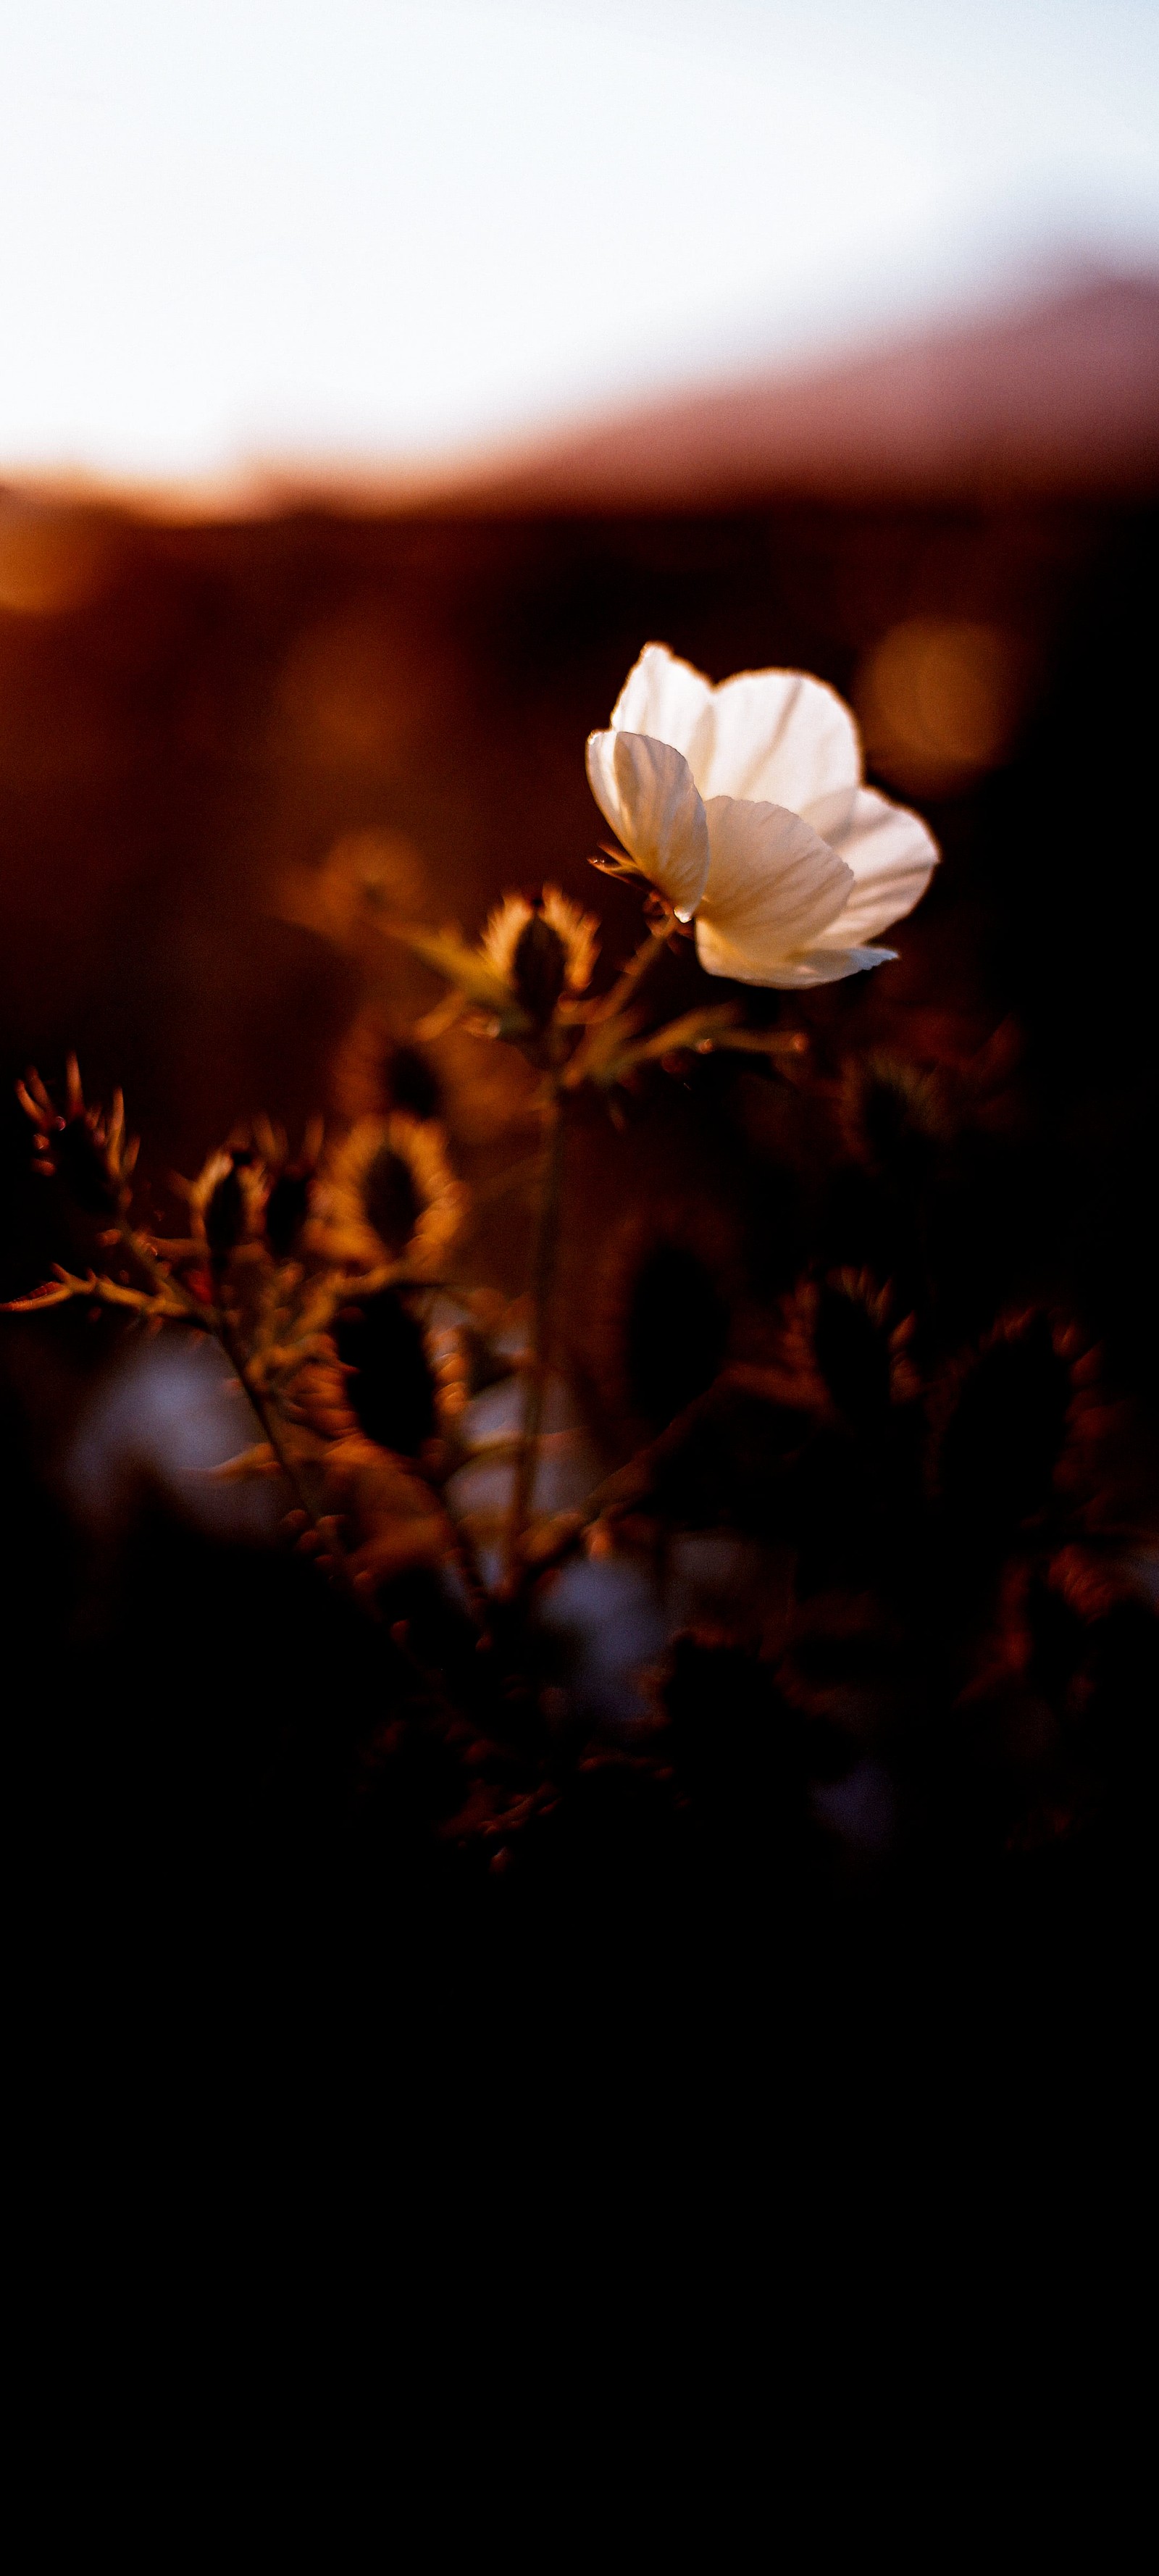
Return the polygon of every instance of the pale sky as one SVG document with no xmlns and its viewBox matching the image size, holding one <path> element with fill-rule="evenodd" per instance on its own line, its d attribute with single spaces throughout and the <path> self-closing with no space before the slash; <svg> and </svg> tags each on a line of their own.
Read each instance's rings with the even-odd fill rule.
<svg viewBox="0 0 1159 2576">
<path fill-rule="evenodd" d="M 0 467 L 151 477 L 213 475 L 250 460 L 396 461 L 455 449 L 746 360 L 791 359 L 992 296 L 1069 260 L 1159 268 L 1159 0 L 0 0 Z"/>
</svg>

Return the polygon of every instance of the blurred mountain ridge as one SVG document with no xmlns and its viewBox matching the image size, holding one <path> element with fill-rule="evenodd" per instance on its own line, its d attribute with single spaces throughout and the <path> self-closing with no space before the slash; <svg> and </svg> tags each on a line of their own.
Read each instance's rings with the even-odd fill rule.
<svg viewBox="0 0 1159 2576">
<path fill-rule="evenodd" d="M 282 508 L 303 500 L 348 500 L 360 509 L 474 516 L 735 508 L 787 493 L 823 499 L 912 496 L 919 501 L 1041 493 L 1072 497 L 1121 492 L 1140 498 L 1159 489 L 1159 275 L 1088 273 L 1050 288 L 813 360 L 741 371 L 726 379 L 673 390 L 411 470 L 319 461 L 315 467 L 275 465 L 261 479 L 260 506 Z"/>
<path fill-rule="evenodd" d="M 805 368 L 764 369 L 715 386 L 669 395 L 498 455 L 429 499 L 497 511 L 734 506 L 788 488 L 814 494 L 911 492 L 924 497 L 997 485 L 1017 490 L 1153 490 L 1159 482 L 1159 276 L 1091 277 L 1017 308 L 935 327 Z"/>
<path fill-rule="evenodd" d="M 318 506 L 374 515 L 507 516 L 733 509 L 795 494 L 820 500 L 987 501 L 1025 495 L 1147 498 L 1159 490 L 1159 273 L 1086 270 L 1048 287 L 1025 288 L 1018 297 L 791 363 L 758 366 L 517 432 L 486 446 L 406 460 L 328 454 L 256 458 L 192 480 L 113 479 L 85 470 L 4 477 L 11 502 L 112 503 L 171 521 L 261 517 Z"/>
</svg>

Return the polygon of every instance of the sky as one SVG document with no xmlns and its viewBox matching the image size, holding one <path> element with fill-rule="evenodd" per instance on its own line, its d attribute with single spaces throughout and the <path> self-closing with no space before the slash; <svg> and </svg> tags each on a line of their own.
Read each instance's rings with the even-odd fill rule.
<svg viewBox="0 0 1159 2576">
<path fill-rule="evenodd" d="M 280 459 L 391 464 L 448 456 L 655 389 L 754 362 L 793 361 L 1014 292 L 1079 265 L 1159 269 L 1159 0 L 162 0 L 0 0 L 0 470 L 189 479 Z"/>
</svg>

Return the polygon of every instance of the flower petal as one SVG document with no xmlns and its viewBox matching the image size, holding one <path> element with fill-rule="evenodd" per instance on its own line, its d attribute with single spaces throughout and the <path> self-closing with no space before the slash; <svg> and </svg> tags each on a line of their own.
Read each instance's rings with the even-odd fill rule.
<svg viewBox="0 0 1159 2576">
<path fill-rule="evenodd" d="M 647 644 L 624 684 L 611 715 L 610 729 L 646 735 L 669 744 L 684 754 L 696 774 L 694 754 L 698 732 L 710 725 L 710 712 L 715 692 L 707 679 L 663 645 Z"/>
<path fill-rule="evenodd" d="M 721 794 L 748 800 L 771 801 L 802 815 L 819 799 L 858 786 L 863 771 L 856 724 L 844 702 L 827 686 L 800 672 L 768 670 L 738 674 L 712 692 L 709 725 L 702 728 L 688 754 L 696 782 L 704 799 Z"/>
<path fill-rule="evenodd" d="M 706 807 L 711 856 L 707 888 L 697 918 L 697 950 L 706 971 L 757 984 L 781 982 L 785 962 L 814 946 L 819 936 L 840 913 L 854 886 L 851 872 L 808 824 L 783 806 L 717 796 Z"/>
<path fill-rule="evenodd" d="M 663 741 L 628 732 L 607 731 L 591 734 L 587 746 L 588 777 L 597 803 L 639 868 L 673 905 L 680 919 L 689 919 L 703 893 L 709 869 L 709 840 L 704 808 L 683 755 Z"/>
<path fill-rule="evenodd" d="M 813 804 L 809 812 L 812 824 L 853 870 L 855 884 L 839 916 L 829 924 L 819 945 L 841 949 L 864 943 L 910 912 L 926 890 L 940 853 L 923 820 L 872 790 L 860 789 L 851 804 L 837 797 Z"/>
<path fill-rule="evenodd" d="M 820 946 L 786 962 L 785 966 L 764 980 L 781 988 L 804 988 L 841 980 L 884 963 L 896 961 L 897 951 L 875 947 L 828 948 Z"/>
</svg>

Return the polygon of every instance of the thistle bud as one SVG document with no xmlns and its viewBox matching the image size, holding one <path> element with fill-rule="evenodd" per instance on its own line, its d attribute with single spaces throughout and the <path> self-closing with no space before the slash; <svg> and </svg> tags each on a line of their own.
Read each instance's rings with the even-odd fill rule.
<svg viewBox="0 0 1159 2576">
<path fill-rule="evenodd" d="M 943 1090 L 936 1075 L 884 1049 L 846 1063 L 839 1096 L 839 1114 L 847 1143 L 855 1158 L 873 1173 L 901 1187 L 915 1186 L 923 1179 L 939 1149 L 950 1140 L 952 1126 Z"/>
<path fill-rule="evenodd" d="M 597 949 L 597 924 L 550 883 L 528 894 L 508 893 L 490 915 L 481 941 L 482 955 L 508 988 L 537 1035 L 547 1027 L 563 994 L 577 995 L 588 985 Z"/>
<path fill-rule="evenodd" d="M 695 1201 L 681 1201 L 626 1220 L 608 1245 L 593 1299 L 591 1347 L 609 1416 L 627 1417 L 643 1430 L 658 1432 L 709 1387 L 725 1361 L 731 1330 L 731 1292 L 734 1285 L 731 1247 L 713 1209 Z"/>
<path fill-rule="evenodd" d="M 216 1263 L 225 1260 L 240 1242 L 246 1223 L 248 1202 L 236 1157 L 211 1191 L 205 1206 L 204 1219 L 206 1240 L 212 1257 Z"/>
<path fill-rule="evenodd" d="M 553 1016 L 567 980 L 568 957 L 564 941 L 545 915 L 542 896 L 531 897 L 532 913 L 516 941 L 512 961 L 512 981 L 518 1001 L 537 1029 L 545 1028 Z"/>
<path fill-rule="evenodd" d="M 90 1216 L 119 1216 L 129 1200 L 128 1180 L 136 1159 L 137 1143 L 125 1140 L 123 1096 L 117 1091 L 110 1112 L 86 1106 L 77 1059 L 70 1055 L 67 1068 L 67 1100 L 64 1115 L 59 1112 L 35 1068 L 30 1068 L 26 1080 L 16 1082 L 17 1096 L 36 1133 L 37 1170 L 59 1177 L 80 1209 Z"/>
<path fill-rule="evenodd" d="M 814 1322 L 814 1344 L 817 1366 L 834 1403 L 850 1423 L 863 1428 L 885 1416 L 891 1403 L 892 1359 L 886 1299 L 874 1292 L 865 1275 L 842 1273 L 825 1281 L 819 1289 Z"/>
<path fill-rule="evenodd" d="M 99 1216 L 117 1215 L 122 1195 L 110 1173 L 107 1152 L 98 1139 L 89 1118 L 83 1114 L 64 1121 L 50 1143 L 58 1175 L 77 1206 L 88 1215 Z"/>
<path fill-rule="evenodd" d="M 401 1044 L 394 1051 L 384 1071 L 390 1107 L 421 1122 L 437 1119 L 443 1111 L 440 1084 L 432 1067 L 416 1047 Z"/>
<path fill-rule="evenodd" d="M 413 1236 L 423 1206 L 413 1173 L 407 1160 L 386 1142 L 376 1151 L 365 1174 L 362 1196 L 365 1219 L 381 1242 L 395 1258 L 399 1257 Z"/>
<path fill-rule="evenodd" d="M 278 1175 L 270 1190 L 265 1213 L 266 1235 L 270 1250 L 276 1260 L 285 1261 L 293 1256 L 309 1213 L 313 1173 L 308 1166 L 288 1163 Z"/>
<path fill-rule="evenodd" d="M 421 1329 L 397 1291 L 389 1288 L 340 1311 L 333 1334 L 339 1358 L 346 1371 L 346 1397 L 368 1438 L 402 1455 L 416 1457 L 436 1428 L 436 1388 Z"/>
<path fill-rule="evenodd" d="M 1045 1510 L 1066 1440 L 1073 1386 L 1069 1365 L 1045 1312 L 1033 1311 L 999 1322 L 974 1359 L 959 1367 L 935 1450 L 936 1482 L 948 1506 L 962 1524 L 997 1535 Z"/>
</svg>

